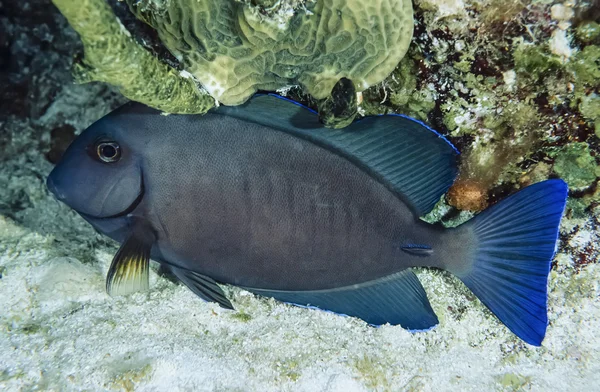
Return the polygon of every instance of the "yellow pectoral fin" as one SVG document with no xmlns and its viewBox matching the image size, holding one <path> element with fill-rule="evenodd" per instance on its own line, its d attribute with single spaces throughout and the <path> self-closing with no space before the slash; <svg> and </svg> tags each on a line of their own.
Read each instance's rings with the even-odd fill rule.
<svg viewBox="0 0 600 392">
<path fill-rule="evenodd" d="M 133 232 L 122 245 L 113 259 L 107 275 L 106 284 L 106 290 L 108 294 L 112 296 L 125 295 L 141 291 L 145 291 L 149 289 L 149 261 L 151 246 L 151 242 L 145 241 L 140 236 Z"/>
</svg>

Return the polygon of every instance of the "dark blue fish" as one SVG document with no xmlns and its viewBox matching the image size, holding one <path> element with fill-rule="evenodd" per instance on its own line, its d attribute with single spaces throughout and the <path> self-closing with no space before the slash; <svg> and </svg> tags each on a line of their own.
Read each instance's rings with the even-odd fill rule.
<svg viewBox="0 0 600 392">
<path fill-rule="evenodd" d="M 314 112 L 287 100 L 261 94 L 240 107 L 220 107 L 202 116 L 164 115 L 137 103 L 126 104 L 89 127 L 74 141 L 48 179 L 49 189 L 99 230 L 122 244 L 108 272 L 107 289 L 110 294 L 123 294 L 148 288 L 149 257 L 158 261 L 200 297 L 233 308 L 216 282 L 235 285 L 283 301 L 358 317 L 371 324 L 399 324 L 410 330 L 427 330 L 439 322 L 412 267 L 436 267 L 457 275 L 510 330 L 530 344 L 541 345 L 547 326 L 547 281 L 567 192 L 563 180 L 550 180 L 532 185 L 498 203 L 456 229 L 447 229 L 421 221 L 418 217 L 430 211 L 456 178 L 458 152 L 449 142 L 420 122 L 401 116 L 370 116 L 340 131 L 323 128 Z"/>
</svg>

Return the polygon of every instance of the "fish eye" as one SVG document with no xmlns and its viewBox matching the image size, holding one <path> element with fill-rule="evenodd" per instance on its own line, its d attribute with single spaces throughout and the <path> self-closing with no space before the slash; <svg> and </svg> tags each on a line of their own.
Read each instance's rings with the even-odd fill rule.
<svg viewBox="0 0 600 392">
<path fill-rule="evenodd" d="M 101 142 L 97 143 L 96 148 L 96 155 L 102 162 L 111 163 L 117 162 L 121 156 L 121 151 L 120 147 L 117 142 L 111 141 L 106 142 Z"/>
</svg>

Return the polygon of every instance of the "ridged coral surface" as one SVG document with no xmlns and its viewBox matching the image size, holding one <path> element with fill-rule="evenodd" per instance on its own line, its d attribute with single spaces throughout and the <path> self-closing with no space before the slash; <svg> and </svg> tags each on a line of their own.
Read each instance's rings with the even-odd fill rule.
<svg viewBox="0 0 600 392">
<path fill-rule="evenodd" d="M 413 24 L 412 2 L 408 0 L 325 0 L 309 1 L 301 7 L 274 15 L 266 15 L 264 8 L 231 0 L 140 0 L 126 0 L 132 11 L 140 18 L 155 28 L 166 46 L 216 99 L 227 105 L 243 104 L 257 89 L 273 90 L 295 84 L 301 84 L 315 98 L 322 99 L 327 97 L 338 80 L 344 77 L 353 81 L 359 92 L 380 81 L 389 75 L 405 54 L 412 38 Z"/>
<path fill-rule="evenodd" d="M 69 0 L 54 0 L 54 4 L 63 14 L 78 33 L 85 47 L 85 57 L 82 63 L 76 64 L 75 69 L 77 80 L 82 83 L 96 81 L 106 82 L 118 87 L 120 92 L 128 98 L 170 113 L 204 113 L 214 105 L 214 100 L 195 85 L 194 81 L 180 76 L 177 71 L 162 63 L 139 45 L 135 41 L 114 15 L 107 3 L 103 0 L 87 0 L 74 2 Z"/>
</svg>

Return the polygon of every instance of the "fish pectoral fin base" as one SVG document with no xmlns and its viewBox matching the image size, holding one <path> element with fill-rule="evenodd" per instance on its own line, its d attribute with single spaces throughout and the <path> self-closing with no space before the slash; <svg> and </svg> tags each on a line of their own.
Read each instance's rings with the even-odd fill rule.
<svg viewBox="0 0 600 392">
<path fill-rule="evenodd" d="M 106 281 L 106 291 L 111 296 L 125 295 L 141 291 L 147 291 L 149 288 L 149 261 L 152 244 L 152 240 L 134 231 L 130 235 L 121 246 L 113 259 L 108 271 Z"/>
<path fill-rule="evenodd" d="M 205 301 L 218 303 L 222 308 L 229 309 L 234 309 L 232 304 L 226 297 L 222 290 L 212 278 L 197 273 L 193 271 L 176 267 L 169 265 L 169 268 L 173 274 L 193 292 Z"/>
<path fill-rule="evenodd" d="M 372 325 L 376 326 L 385 324 L 400 325 L 408 330 L 415 331 L 427 330 L 438 324 L 438 319 L 431 307 L 421 283 L 413 272 L 409 269 L 377 280 L 356 285 L 332 289 L 308 291 L 285 291 L 243 288 L 258 295 L 272 297 L 280 301 L 299 306 L 315 308 L 339 314 L 357 317 Z"/>
</svg>

